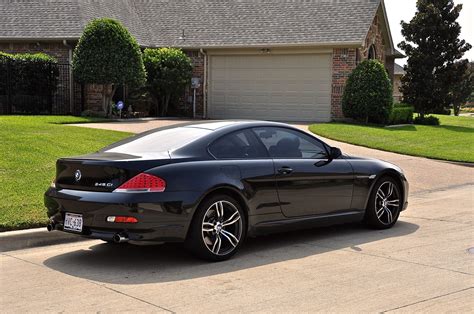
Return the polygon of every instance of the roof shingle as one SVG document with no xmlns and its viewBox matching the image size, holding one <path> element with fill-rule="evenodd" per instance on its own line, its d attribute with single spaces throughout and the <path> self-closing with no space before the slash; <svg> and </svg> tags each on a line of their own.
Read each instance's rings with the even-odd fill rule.
<svg viewBox="0 0 474 314">
<path fill-rule="evenodd" d="M 149 0 L 0 0 L 0 39 L 70 39 L 79 38 L 85 25 L 93 18 L 104 17 L 112 17 L 122 22 L 137 39 L 142 46 L 213 47 L 312 45 L 362 43 L 379 6 L 381 0 Z M 180 39 L 184 30 L 185 40 Z"/>
<path fill-rule="evenodd" d="M 396 63 L 394 63 L 394 75 L 404 75 L 405 73 L 404 67 Z"/>
</svg>

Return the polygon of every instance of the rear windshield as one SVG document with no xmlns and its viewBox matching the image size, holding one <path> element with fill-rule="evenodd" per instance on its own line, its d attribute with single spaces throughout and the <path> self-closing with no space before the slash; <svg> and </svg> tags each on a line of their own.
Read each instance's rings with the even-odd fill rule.
<svg viewBox="0 0 474 314">
<path fill-rule="evenodd" d="M 177 128 L 173 128 L 147 133 L 123 140 L 103 149 L 102 152 L 109 152 L 133 154 L 162 153 L 175 150 L 184 146 L 212 132 L 211 130 L 205 129 L 185 127 L 179 127 Z"/>
</svg>

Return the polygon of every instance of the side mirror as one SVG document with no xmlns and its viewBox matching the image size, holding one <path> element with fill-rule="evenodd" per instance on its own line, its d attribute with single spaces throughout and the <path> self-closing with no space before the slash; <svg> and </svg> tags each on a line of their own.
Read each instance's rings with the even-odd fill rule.
<svg viewBox="0 0 474 314">
<path fill-rule="evenodd" d="M 342 154 L 341 150 L 339 148 L 335 147 L 331 147 L 330 150 L 330 159 L 335 159 L 339 158 Z"/>
</svg>

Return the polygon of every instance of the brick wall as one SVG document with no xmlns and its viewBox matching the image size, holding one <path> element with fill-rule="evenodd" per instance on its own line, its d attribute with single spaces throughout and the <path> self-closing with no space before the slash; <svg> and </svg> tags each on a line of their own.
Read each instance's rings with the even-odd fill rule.
<svg viewBox="0 0 474 314">
<path fill-rule="evenodd" d="M 332 119 L 336 120 L 345 118 L 342 111 L 342 97 L 346 81 L 349 75 L 359 62 L 368 58 L 370 46 L 374 45 L 376 52 L 376 58 L 384 63 L 389 73 L 393 73 L 393 63 L 387 62 L 385 54 L 385 46 L 383 40 L 382 28 L 380 25 L 378 16 L 376 16 L 370 28 L 364 44 L 362 48 L 341 48 L 333 49 L 332 70 L 331 114 Z"/>
<path fill-rule="evenodd" d="M 193 77 L 199 78 L 201 83 L 200 88 L 196 89 L 196 117 L 203 117 L 204 113 L 204 89 L 204 56 L 196 50 L 191 51 L 185 51 L 187 55 L 191 58 L 193 65 Z M 192 103 L 193 105 L 193 90 L 188 86 L 185 91 L 184 97 L 183 101 L 186 115 L 191 117 L 193 113 Z"/>
<path fill-rule="evenodd" d="M 52 114 L 67 114 L 71 113 L 70 94 L 71 93 L 69 84 L 70 80 L 70 71 L 72 71 L 69 65 L 69 47 L 65 46 L 60 40 L 55 42 L 20 42 L 0 43 L 0 51 L 13 54 L 22 53 L 37 53 L 41 52 L 56 58 L 60 66 L 58 67 L 59 71 L 59 83 L 52 107 Z M 73 113 L 78 113 L 80 106 L 80 99 L 76 101 L 73 100 L 72 109 Z"/>
<path fill-rule="evenodd" d="M 0 51 L 8 53 L 36 53 L 41 52 L 47 54 L 56 58 L 59 63 L 69 63 L 69 48 L 65 46 L 62 42 L 49 42 L 45 43 L 41 42 L 36 43 L 34 42 L 19 42 L 15 43 L 0 43 Z"/>
<path fill-rule="evenodd" d="M 90 110 L 100 112 L 104 111 L 103 110 L 103 92 L 104 88 L 103 85 L 91 84 L 86 84 L 84 87 L 84 97 L 85 95 L 84 104 L 84 110 Z"/>
<path fill-rule="evenodd" d="M 383 40 L 382 28 L 379 22 L 379 17 L 375 16 L 374 20 L 369 30 L 363 47 L 360 51 L 363 59 L 368 59 L 369 49 L 373 44 L 376 51 L 376 58 L 380 61 L 385 64 L 385 46 Z"/>
<path fill-rule="evenodd" d="M 346 81 L 349 75 L 356 66 L 357 62 L 357 53 L 358 53 L 356 48 L 340 48 L 336 49 L 333 49 L 332 68 L 332 81 L 331 104 L 331 115 L 332 119 L 340 119 L 344 118 L 342 111 L 342 97 Z"/>
<path fill-rule="evenodd" d="M 401 84 L 401 79 L 402 75 L 395 75 L 393 81 L 393 96 L 394 102 L 402 102 L 403 95 L 401 91 L 400 92 Z"/>
</svg>

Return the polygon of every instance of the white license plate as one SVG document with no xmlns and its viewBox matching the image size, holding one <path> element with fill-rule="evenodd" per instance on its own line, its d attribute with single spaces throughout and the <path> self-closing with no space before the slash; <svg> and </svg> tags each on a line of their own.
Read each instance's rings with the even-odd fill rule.
<svg viewBox="0 0 474 314">
<path fill-rule="evenodd" d="M 82 215 L 69 213 L 65 213 L 64 229 L 67 230 L 77 232 L 82 232 L 83 224 L 83 220 Z"/>
</svg>

